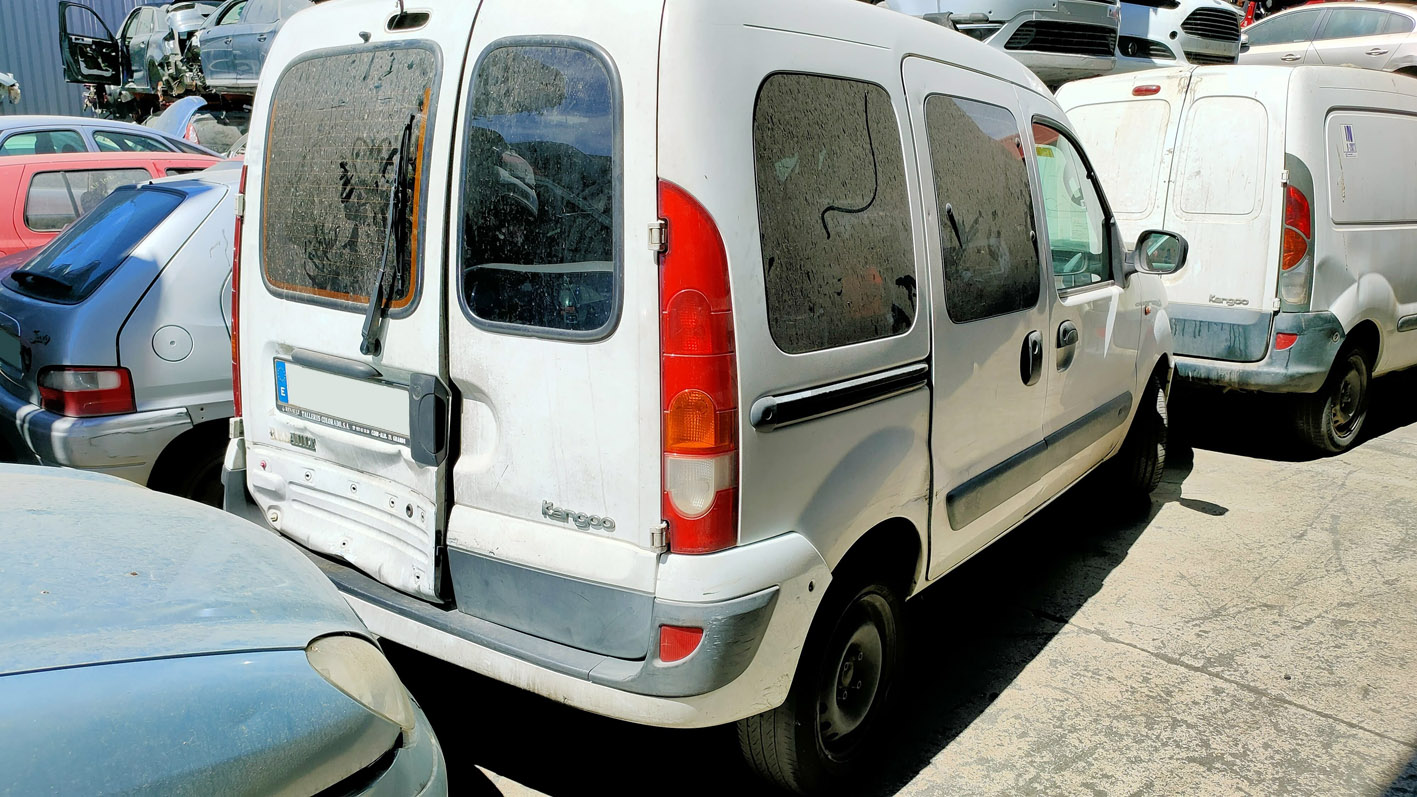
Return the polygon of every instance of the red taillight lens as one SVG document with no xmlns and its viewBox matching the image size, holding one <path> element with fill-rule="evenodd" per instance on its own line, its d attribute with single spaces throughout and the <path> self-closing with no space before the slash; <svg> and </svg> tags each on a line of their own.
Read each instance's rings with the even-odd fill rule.
<svg viewBox="0 0 1417 797">
<path fill-rule="evenodd" d="M 660 626 L 659 659 L 664 662 L 674 662 L 686 658 L 696 650 L 703 636 L 704 632 L 702 628 L 671 626 Z"/>
<path fill-rule="evenodd" d="M 1294 333 L 1277 333 L 1275 339 L 1275 349 L 1281 351 L 1291 348 L 1297 341 L 1298 335 Z"/>
<path fill-rule="evenodd" d="M 1311 237 L 1311 208 L 1308 199 L 1299 189 L 1291 185 L 1286 190 L 1285 226 L 1295 229 L 1303 235 L 1306 239 Z"/>
<path fill-rule="evenodd" d="M 233 259 L 231 281 L 232 287 L 230 312 L 231 330 L 231 357 L 234 416 L 242 417 L 239 329 L 241 242 L 243 226 L 244 204 L 247 174 L 247 167 L 243 164 L 239 181 L 233 243 Z"/>
<path fill-rule="evenodd" d="M 52 367 L 41 370 L 37 380 L 40 391 L 41 405 L 45 410 L 71 417 L 89 417 L 131 413 L 137 410 L 129 371 L 124 368 Z"/>
<path fill-rule="evenodd" d="M 662 507 L 668 526 L 669 549 L 676 553 L 706 553 L 730 547 L 737 542 L 737 375 L 727 257 L 721 237 L 709 213 L 683 189 L 666 181 L 659 181 L 659 212 L 667 225 L 669 244 L 661 263 L 661 382 L 664 485 Z"/>
</svg>

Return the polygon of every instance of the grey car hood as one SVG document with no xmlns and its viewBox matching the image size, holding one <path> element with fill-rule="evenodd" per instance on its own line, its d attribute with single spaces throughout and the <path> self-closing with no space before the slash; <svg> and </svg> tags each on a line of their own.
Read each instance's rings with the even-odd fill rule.
<svg viewBox="0 0 1417 797">
<path fill-rule="evenodd" d="M 0 464 L 0 676 L 21 672 L 102 663 L 222 652 L 304 648 L 312 639 L 332 632 L 368 636 L 361 622 L 318 568 L 282 537 L 235 516 L 110 477 L 67 470 Z"/>
</svg>

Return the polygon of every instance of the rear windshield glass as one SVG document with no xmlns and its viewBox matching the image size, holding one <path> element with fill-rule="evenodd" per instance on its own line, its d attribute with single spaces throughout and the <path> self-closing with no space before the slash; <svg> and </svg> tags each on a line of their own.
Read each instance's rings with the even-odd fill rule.
<svg viewBox="0 0 1417 797">
<path fill-rule="evenodd" d="M 533 328 L 565 336 L 584 337 L 602 334 L 615 322 L 618 306 L 615 238 L 618 214 L 615 187 L 617 109 L 613 81 L 605 64 L 590 51 L 566 46 L 509 46 L 491 50 L 482 60 L 475 78 L 463 176 L 463 295 L 474 318 L 495 324 Z"/>
<path fill-rule="evenodd" d="M 149 187 L 119 189 L 108 196 L 94 209 L 52 242 L 31 261 L 6 277 L 7 286 L 29 295 L 63 303 L 76 303 L 88 297 L 129 255 L 136 246 L 182 203 L 184 196 L 178 192 Z"/>
<path fill-rule="evenodd" d="M 437 54 L 420 46 L 371 48 L 320 56 L 296 63 L 283 74 L 274 93 L 264 167 L 261 225 L 262 266 L 269 287 L 288 297 L 362 312 L 389 242 L 388 262 L 394 277 L 388 306 L 394 313 L 412 303 L 417 287 L 418 224 L 425 142 L 438 66 Z M 390 230 L 390 192 L 397 181 L 406 192 L 400 230 Z M 404 128 L 411 127 L 411 145 L 402 179 L 396 179 Z"/>
</svg>

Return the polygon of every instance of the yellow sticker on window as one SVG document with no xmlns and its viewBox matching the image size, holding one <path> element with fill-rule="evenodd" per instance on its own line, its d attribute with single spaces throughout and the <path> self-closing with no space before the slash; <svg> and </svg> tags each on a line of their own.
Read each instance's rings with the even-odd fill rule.
<svg viewBox="0 0 1417 797">
<path fill-rule="evenodd" d="M 1045 157 L 1050 158 L 1054 157 L 1054 148 L 1046 146 L 1039 145 L 1035 148 L 1037 157 Z"/>
</svg>

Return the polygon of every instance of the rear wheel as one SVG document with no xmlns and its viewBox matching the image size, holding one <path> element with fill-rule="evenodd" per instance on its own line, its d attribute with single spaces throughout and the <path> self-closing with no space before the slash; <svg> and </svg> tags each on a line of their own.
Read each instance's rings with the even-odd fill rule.
<svg viewBox="0 0 1417 797">
<path fill-rule="evenodd" d="M 881 729 L 881 719 L 898 672 L 902 653 L 901 600 L 894 588 L 871 579 L 845 579 L 834 584 L 814 622 L 786 703 L 778 708 L 740 721 L 737 726 L 740 748 L 747 761 L 762 777 L 783 787 L 806 795 L 838 790 L 855 776 Z"/>
<path fill-rule="evenodd" d="M 1357 440 L 1368 411 L 1371 375 L 1371 358 L 1363 349 L 1353 348 L 1341 353 L 1323 387 L 1316 393 L 1300 397 L 1294 418 L 1298 432 L 1308 445 L 1327 453 L 1340 453 L 1352 447 Z"/>
<path fill-rule="evenodd" d="M 1169 430 L 1169 419 L 1166 393 L 1161 379 L 1154 375 L 1148 382 L 1145 395 L 1139 405 L 1121 449 L 1112 462 L 1117 478 L 1127 491 L 1142 495 L 1153 492 L 1159 483 L 1166 465 Z"/>
</svg>

